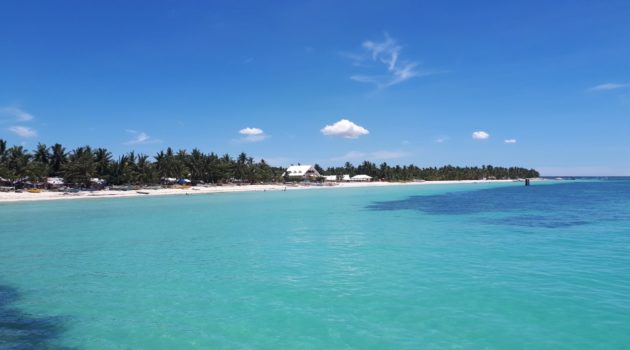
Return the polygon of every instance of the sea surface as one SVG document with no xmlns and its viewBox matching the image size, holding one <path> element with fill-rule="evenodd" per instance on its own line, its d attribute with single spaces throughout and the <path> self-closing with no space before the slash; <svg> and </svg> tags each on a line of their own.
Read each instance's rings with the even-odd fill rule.
<svg viewBox="0 0 630 350">
<path fill-rule="evenodd" d="M 533 182 L 529 188 L 521 183 L 382 187 L 109 199 L 98 199 L 10 204 L 0 204 L 0 349 L 494 349 L 630 349 L 630 179 Z"/>
</svg>

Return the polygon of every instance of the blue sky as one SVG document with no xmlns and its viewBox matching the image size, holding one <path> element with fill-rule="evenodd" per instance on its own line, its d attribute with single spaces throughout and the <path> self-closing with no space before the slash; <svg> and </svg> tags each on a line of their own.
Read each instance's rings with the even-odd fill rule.
<svg viewBox="0 0 630 350">
<path fill-rule="evenodd" d="M 61 143 L 69 149 L 86 144 L 110 149 L 115 155 L 131 150 L 152 155 L 167 146 L 235 154 L 242 151 L 277 165 L 318 163 L 324 166 L 364 160 L 425 166 L 486 164 L 533 167 L 548 175 L 630 175 L 630 1 L 298 1 L 250 2 L 222 1 L 5 1 L 0 4 L 0 138 L 32 148 L 38 143 Z"/>
</svg>

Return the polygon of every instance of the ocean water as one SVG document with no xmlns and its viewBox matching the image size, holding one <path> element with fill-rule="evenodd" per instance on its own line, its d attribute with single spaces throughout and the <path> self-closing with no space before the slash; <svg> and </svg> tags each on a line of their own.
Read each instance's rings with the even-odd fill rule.
<svg viewBox="0 0 630 350">
<path fill-rule="evenodd" d="M 630 179 L 611 180 L 545 182 L 526 187 L 522 183 L 412 186 L 112 199 L 0 204 L 0 349 L 630 349 Z"/>
</svg>

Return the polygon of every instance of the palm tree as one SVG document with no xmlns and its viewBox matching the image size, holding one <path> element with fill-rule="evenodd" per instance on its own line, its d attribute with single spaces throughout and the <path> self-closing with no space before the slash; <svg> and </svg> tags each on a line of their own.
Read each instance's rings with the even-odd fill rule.
<svg viewBox="0 0 630 350">
<path fill-rule="evenodd" d="M 229 154 L 224 154 L 219 161 L 219 165 L 218 170 L 219 175 L 218 177 L 219 181 L 230 181 L 234 176 L 234 163 Z"/>
<path fill-rule="evenodd" d="M 154 174 L 154 169 L 150 161 L 148 156 L 144 154 L 137 155 L 136 169 L 138 174 L 138 179 L 141 184 L 145 184 L 154 183 L 156 180 Z"/>
<path fill-rule="evenodd" d="M 88 146 L 76 148 L 70 155 L 66 164 L 62 168 L 65 177 L 68 182 L 85 185 L 86 187 L 90 187 L 90 182 L 96 173 L 94 159 L 91 148 Z"/>
<path fill-rule="evenodd" d="M 7 141 L 2 139 L 0 139 L 0 165 L 2 162 L 3 164 L 6 159 Z"/>
<path fill-rule="evenodd" d="M 40 143 L 38 143 L 35 150 L 34 151 L 34 155 L 33 159 L 36 161 L 46 164 L 48 164 L 50 159 L 50 155 L 48 147 L 44 144 Z"/>
<path fill-rule="evenodd" d="M 235 172 L 235 177 L 241 181 L 245 179 L 247 173 L 248 165 L 248 158 L 246 154 L 247 153 L 241 152 L 237 158 Z"/>
<path fill-rule="evenodd" d="M 95 169 L 96 173 L 99 178 L 108 178 L 112 159 L 112 155 L 107 149 L 103 148 L 98 148 L 94 151 L 94 155 Z"/>
<path fill-rule="evenodd" d="M 204 168 L 204 173 L 206 177 L 206 182 L 214 183 L 221 178 L 220 170 L 221 172 L 220 165 L 220 158 L 213 152 L 205 157 Z"/>
<path fill-rule="evenodd" d="M 191 180 L 196 181 L 204 180 L 204 164 L 206 160 L 204 155 L 199 149 L 195 148 L 187 158 L 186 165 L 190 172 L 191 176 Z"/>
<path fill-rule="evenodd" d="M 29 161 L 31 157 L 28 153 L 23 146 L 14 146 L 6 150 L 6 165 L 9 170 L 9 175 L 15 180 L 23 178 L 28 174 L 26 172 Z"/>
<path fill-rule="evenodd" d="M 6 141 L 2 139 L 0 139 L 0 177 L 8 177 L 9 175 L 9 170 L 6 165 Z"/>
<path fill-rule="evenodd" d="M 65 148 L 61 144 L 57 143 L 51 147 L 50 170 L 50 174 L 54 176 L 63 176 L 62 166 L 67 162 L 67 156 Z"/>
</svg>

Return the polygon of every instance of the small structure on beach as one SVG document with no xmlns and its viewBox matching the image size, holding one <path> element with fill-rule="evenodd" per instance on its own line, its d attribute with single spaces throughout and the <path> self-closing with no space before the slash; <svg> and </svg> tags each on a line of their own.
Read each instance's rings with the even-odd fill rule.
<svg viewBox="0 0 630 350">
<path fill-rule="evenodd" d="M 163 185 L 172 185 L 176 183 L 177 181 L 177 179 L 175 178 L 167 177 L 163 177 L 160 179 L 160 183 Z"/>
<path fill-rule="evenodd" d="M 352 177 L 351 176 L 350 181 L 355 182 L 368 182 L 372 180 L 372 177 L 371 177 L 367 175 L 356 175 Z"/>
<path fill-rule="evenodd" d="M 347 182 L 351 181 L 350 175 L 346 174 L 342 176 L 342 181 Z"/>
<path fill-rule="evenodd" d="M 299 165 L 295 166 L 293 165 L 288 167 L 283 176 L 287 176 L 287 177 L 296 179 L 297 178 L 301 178 L 305 180 L 313 180 L 321 176 L 319 172 L 311 165 Z"/>
<path fill-rule="evenodd" d="M 103 189 L 106 185 L 107 184 L 106 180 L 98 178 L 91 178 L 90 181 L 90 187 L 94 189 L 99 189 L 99 190 Z"/>
<path fill-rule="evenodd" d="M 326 175 L 328 176 L 324 176 L 324 180 L 327 182 L 334 182 L 338 181 L 338 179 L 337 175 Z"/>
<path fill-rule="evenodd" d="M 11 180 L 0 177 L 0 186 L 10 186 L 12 185 L 12 181 Z"/>
<path fill-rule="evenodd" d="M 59 177 L 48 177 L 46 180 L 46 187 L 49 189 L 58 189 L 64 186 L 65 182 L 63 178 Z"/>
</svg>

